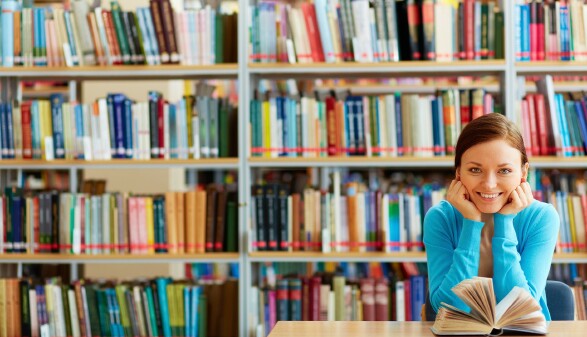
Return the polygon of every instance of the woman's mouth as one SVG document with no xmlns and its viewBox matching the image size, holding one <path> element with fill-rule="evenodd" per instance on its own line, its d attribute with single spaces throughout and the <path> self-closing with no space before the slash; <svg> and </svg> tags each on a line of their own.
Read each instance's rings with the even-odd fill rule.
<svg viewBox="0 0 587 337">
<path fill-rule="evenodd" d="M 490 201 L 494 200 L 503 194 L 501 193 L 487 193 L 477 192 L 477 193 L 482 199 L 486 201 Z"/>
</svg>

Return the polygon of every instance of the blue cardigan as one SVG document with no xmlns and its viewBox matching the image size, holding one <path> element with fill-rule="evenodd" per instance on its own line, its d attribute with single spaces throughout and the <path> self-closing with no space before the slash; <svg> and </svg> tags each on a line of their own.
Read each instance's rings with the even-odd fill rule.
<svg viewBox="0 0 587 337">
<path fill-rule="evenodd" d="M 534 201 L 518 214 L 504 215 L 498 213 L 494 214 L 494 236 L 492 240 L 493 268 L 493 284 L 497 302 L 504 298 L 515 285 L 527 290 L 540 304 L 546 320 L 551 320 L 544 291 L 559 231 L 560 221 L 558 213 L 552 205 L 538 201 Z M 484 223 L 463 218 L 460 212 L 446 200 L 427 211 L 424 222 L 424 242 L 427 253 L 430 301 L 435 311 L 439 310 L 440 302 L 445 302 L 467 311 L 471 310 L 450 289 L 463 280 L 477 276 L 478 272 L 481 231 Z"/>
</svg>

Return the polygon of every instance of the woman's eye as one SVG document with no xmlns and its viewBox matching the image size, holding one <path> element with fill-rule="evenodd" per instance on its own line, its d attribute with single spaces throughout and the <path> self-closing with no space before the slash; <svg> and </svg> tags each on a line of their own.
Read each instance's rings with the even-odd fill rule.
<svg viewBox="0 0 587 337">
<path fill-rule="evenodd" d="M 498 172 L 501 174 L 508 174 L 512 172 L 512 170 L 510 169 L 503 168 L 505 169 L 502 169 Z"/>
<path fill-rule="evenodd" d="M 472 168 L 471 167 L 470 172 L 475 173 L 479 173 L 482 171 L 478 168 Z"/>
</svg>

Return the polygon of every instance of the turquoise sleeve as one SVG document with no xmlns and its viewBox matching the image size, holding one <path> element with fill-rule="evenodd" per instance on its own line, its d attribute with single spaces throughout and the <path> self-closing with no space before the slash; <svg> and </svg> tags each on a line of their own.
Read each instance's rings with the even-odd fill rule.
<svg viewBox="0 0 587 337">
<path fill-rule="evenodd" d="M 538 301 L 544 291 L 559 230 L 560 222 L 558 214 L 552 205 L 547 205 L 538 212 L 529 212 L 527 218 L 519 219 L 527 226 L 522 226 L 517 229 L 528 233 L 516 233 L 513 223 L 514 216 L 524 216 L 524 214 L 512 215 L 494 214 L 494 236 L 492 241 L 493 263 L 493 281 L 496 297 L 498 302 L 506 296 L 514 286 L 518 286 L 529 291 L 532 296 Z M 525 242 L 518 242 L 517 237 L 523 237 Z M 522 249 L 517 248 L 518 244 L 522 245 Z"/>
<path fill-rule="evenodd" d="M 431 208 L 426 215 L 424 221 L 424 241 L 427 255 L 429 283 L 429 295 L 432 306 L 437 312 L 441 302 L 445 302 L 463 310 L 469 311 L 468 306 L 453 293 L 451 289 L 463 280 L 471 278 L 478 274 L 480 240 L 483 223 L 466 219 L 463 219 L 462 231 L 459 236 L 456 229 L 457 215 L 454 211 L 444 212 L 442 207 L 446 203 L 442 203 L 436 207 Z"/>
</svg>

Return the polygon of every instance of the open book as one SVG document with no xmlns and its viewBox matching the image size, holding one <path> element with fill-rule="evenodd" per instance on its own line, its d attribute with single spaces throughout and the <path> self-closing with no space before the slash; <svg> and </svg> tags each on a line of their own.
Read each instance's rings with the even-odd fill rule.
<svg viewBox="0 0 587 337">
<path fill-rule="evenodd" d="M 538 302 L 525 290 L 519 287 L 514 287 L 507 296 L 496 305 L 496 300 L 491 278 L 475 277 L 476 278 L 464 280 L 451 289 L 471 310 L 470 314 L 446 303 L 442 302 L 437 314 L 435 322 L 431 329 L 436 335 L 499 335 L 507 331 L 515 331 L 538 334 L 547 334 L 547 323 Z"/>
</svg>

